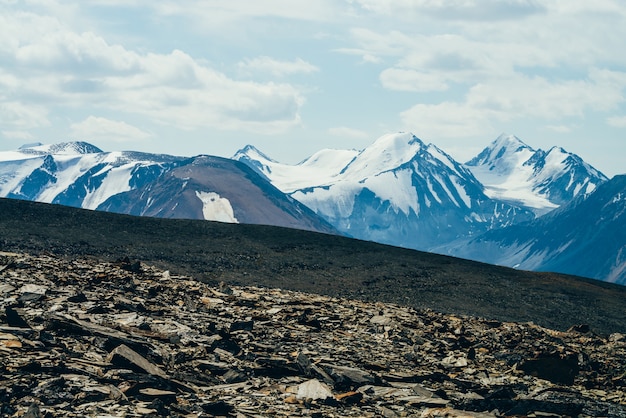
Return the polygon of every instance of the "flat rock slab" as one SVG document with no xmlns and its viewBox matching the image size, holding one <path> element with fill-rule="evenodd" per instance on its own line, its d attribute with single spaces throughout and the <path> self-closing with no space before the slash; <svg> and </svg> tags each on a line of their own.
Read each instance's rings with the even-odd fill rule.
<svg viewBox="0 0 626 418">
<path fill-rule="evenodd" d="M 113 350 L 107 357 L 107 360 L 113 364 L 125 366 L 130 363 L 138 368 L 142 371 L 149 374 L 160 377 L 164 379 L 168 379 L 168 375 L 161 369 L 146 359 L 142 356 L 125 345 L 120 345 Z"/>
</svg>

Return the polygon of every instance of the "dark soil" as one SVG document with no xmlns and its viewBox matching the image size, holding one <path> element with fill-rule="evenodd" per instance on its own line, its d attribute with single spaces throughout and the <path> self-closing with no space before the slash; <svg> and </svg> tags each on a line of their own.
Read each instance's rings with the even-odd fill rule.
<svg viewBox="0 0 626 418">
<path fill-rule="evenodd" d="M 604 334 L 615 332 L 626 333 L 626 287 L 562 274 L 528 272 L 336 236 L 268 226 L 228 224 L 204 221 L 163 219 L 127 216 L 10 199 L 0 199 L 0 251 L 48 252 L 66 257 L 89 256 L 110 261 L 127 257 L 181 274 L 188 274 L 201 281 L 272 287 L 373 301 L 390 302 L 447 313 L 466 314 L 502 321 L 534 322 L 543 326 L 563 330 L 578 324 L 588 324 L 593 332 Z"/>
</svg>

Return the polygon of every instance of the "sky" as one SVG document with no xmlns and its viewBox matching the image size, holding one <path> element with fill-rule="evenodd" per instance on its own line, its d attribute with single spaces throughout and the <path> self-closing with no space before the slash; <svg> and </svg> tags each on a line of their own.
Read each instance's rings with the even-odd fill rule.
<svg viewBox="0 0 626 418">
<path fill-rule="evenodd" d="M 28 142 L 50 143 L 79 140 L 89 142 L 106 151 L 131 150 L 189 156 L 207 154 L 229 157 L 248 143 L 254 145 L 274 160 L 294 165 L 322 148 L 363 149 L 383 134 L 408 130 L 425 142 L 435 144 L 462 163 L 470 159 L 502 133 L 514 134 L 536 150 L 559 146 L 578 155 L 608 176 L 626 173 L 626 2 L 619 0 L 213 0 L 94 0 L 72 1 L 44 0 L 0 0 L 0 150 L 13 150 Z"/>
</svg>

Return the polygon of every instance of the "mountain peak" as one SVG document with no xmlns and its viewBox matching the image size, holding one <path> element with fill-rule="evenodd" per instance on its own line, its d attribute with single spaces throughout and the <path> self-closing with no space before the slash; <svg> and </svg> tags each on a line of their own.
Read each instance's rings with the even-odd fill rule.
<svg viewBox="0 0 626 418">
<path fill-rule="evenodd" d="M 578 156 L 556 146 L 550 148 L 547 152 L 540 149 L 535 150 L 513 135 L 502 134 L 478 155 L 465 164 L 486 188 L 486 194 L 490 197 L 519 204 L 533 209 L 539 216 L 571 200 L 580 193 L 587 194 L 594 190 L 596 186 L 606 180 L 605 176 L 585 162 Z"/>
<path fill-rule="evenodd" d="M 255 160 L 259 160 L 259 159 L 271 162 L 276 162 L 264 153 L 254 146 L 250 144 L 248 144 L 241 149 L 237 151 L 231 159 L 235 160 L 239 160 L 245 158 Z"/>
<path fill-rule="evenodd" d="M 555 152 L 568 153 L 565 149 L 559 146 L 552 146 L 548 151 L 547 153 Z"/>
<path fill-rule="evenodd" d="M 81 141 L 73 141 L 71 142 L 64 142 L 52 144 L 46 144 L 46 145 L 39 143 L 22 145 L 19 150 L 22 152 L 37 154 L 71 155 L 78 155 L 98 153 L 104 152 L 99 148 L 89 143 Z"/>
<path fill-rule="evenodd" d="M 374 143 L 362 150 L 348 166 L 342 171 L 356 173 L 364 177 L 375 174 L 398 167 L 412 160 L 415 156 L 425 145 L 422 141 L 413 134 L 408 132 L 398 132 L 380 136 Z"/>
<path fill-rule="evenodd" d="M 492 145 L 510 145 L 519 146 L 530 147 L 526 144 L 519 138 L 515 135 L 506 133 L 501 133 L 492 143 Z"/>
<path fill-rule="evenodd" d="M 514 135 L 504 133 L 499 136 L 487 147 L 479 154 L 474 158 L 465 164 L 469 166 L 483 166 L 488 165 L 492 167 L 497 161 L 501 161 L 514 159 L 517 160 L 517 156 L 528 154 L 527 158 L 536 151 L 526 144 L 520 139 Z"/>
<path fill-rule="evenodd" d="M 381 136 L 363 151 L 370 149 L 392 154 L 399 154 L 413 151 L 416 145 L 420 147 L 425 145 L 420 139 L 410 132 L 396 132 Z"/>
</svg>

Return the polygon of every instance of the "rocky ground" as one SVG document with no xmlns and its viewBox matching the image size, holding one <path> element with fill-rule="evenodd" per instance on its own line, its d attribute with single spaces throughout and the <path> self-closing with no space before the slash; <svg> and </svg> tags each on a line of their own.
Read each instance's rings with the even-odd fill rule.
<svg viewBox="0 0 626 418">
<path fill-rule="evenodd" d="M 0 198 L 0 251 L 35 254 L 50 253 L 69 258 L 84 257 L 111 261 L 128 257 L 216 285 L 221 282 L 234 286 L 258 286 L 284 289 L 373 302 L 393 303 L 418 309 L 431 309 L 438 312 L 476 316 L 502 321 L 532 322 L 545 327 L 564 331 L 577 324 L 588 324 L 593 332 L 607 336 L 613 333 L 626 333 L 626 287 L 599 281 L 558 274 L 523 271 L 336 236 L 262 225 L 232 224 L 193 220 L 136 217 L 19 200 Z"/>
<path fill-rule="evenodd" d="M 0 415 L 17 417 L 220 416 L 245 417 L 293 416 L 322 417 L 380 417 L 599 416 L 626 417 L 626 336 L 618 333 L 599 336 L 583 324 L 566 331 L 555 331 L 530 323 L 504 322 L 385 304 L 258 287 L 214 286 L 127 259 L 113 262 L 0 252 Z"/>
</svg>

